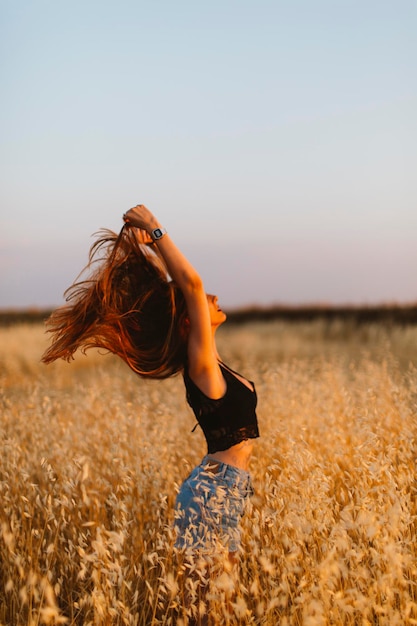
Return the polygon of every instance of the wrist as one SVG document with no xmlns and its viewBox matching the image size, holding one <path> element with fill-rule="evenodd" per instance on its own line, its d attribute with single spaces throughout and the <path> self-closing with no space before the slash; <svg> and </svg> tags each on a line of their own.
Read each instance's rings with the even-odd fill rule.
<svg viewBox="0 0 417 626">
<path fill-rule="evenodd" d="M 159 221 L 156 217 L 152 215 L 150 218 L 146 227 L 148 234 L 151 234 L 152 231 L 157 228 L 162 228 L 162 227 Z"/>
</svg>

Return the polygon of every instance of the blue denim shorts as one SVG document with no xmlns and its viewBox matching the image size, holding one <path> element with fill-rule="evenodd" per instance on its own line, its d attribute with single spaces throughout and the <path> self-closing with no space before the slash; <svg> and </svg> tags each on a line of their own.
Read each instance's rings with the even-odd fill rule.
<svg viewBox="0 0 417 626">
<path fill-rule="evenodd" d="M 245 511 L 247 500 L 253 493 L 252 483 L 248 472 L 206 456 L 198 466 L 194 468 L 182 485 L 176 499 L 175 526 L 177 535 L 175 546 L 180 549 L 205 550 L 212 550 L 218 541 L 231 552 L 239 551 L 240 544 L 240 532 L 239 523 Z"/>
</svg>

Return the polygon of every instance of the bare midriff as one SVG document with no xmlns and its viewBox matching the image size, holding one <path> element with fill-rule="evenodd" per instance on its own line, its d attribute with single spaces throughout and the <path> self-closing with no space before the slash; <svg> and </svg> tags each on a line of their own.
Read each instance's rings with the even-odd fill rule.
<svg viewBox="0 0 417 626">
<path fill-rule="evenodd" d="M 209 458 L 231 465 L 248 472 L 250 459 L 253 449 L 253 439 L 247 439 L 225 450 L 208 454 Z"/>
</svg>

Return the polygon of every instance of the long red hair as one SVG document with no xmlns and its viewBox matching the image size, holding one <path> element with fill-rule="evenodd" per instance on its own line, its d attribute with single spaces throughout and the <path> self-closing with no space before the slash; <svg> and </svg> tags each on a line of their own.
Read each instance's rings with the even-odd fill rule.
<svg viewBox="0 0 417 626">
<path fill-rule="evenodd" d="M 169 277 L 166 266 L 149 246 L 139 243 L 133 228 L 124 226 L 119 235 L 109 230 L 101 230 L 97 239 L 90 249 L 89 262 L 79 277 L 88 270 L 91 274 L 84 280 L 77 280 L 65 293 L 67 304 L 54 311 L 46 322 L 47 331 L 52 334 L 52 343 L 42 356 L 42 362 L 49 363 L 61 357 L 69 362 L 78 348 L 84 353 L 89 348 L 102 348 L 115 354 L 125 361 L 134 372 L 143 377 L 166 378 L 183 369 L 186 356 L 186 322 L 187 314 L 185 300 L 181 291 Z"/>
</svg>

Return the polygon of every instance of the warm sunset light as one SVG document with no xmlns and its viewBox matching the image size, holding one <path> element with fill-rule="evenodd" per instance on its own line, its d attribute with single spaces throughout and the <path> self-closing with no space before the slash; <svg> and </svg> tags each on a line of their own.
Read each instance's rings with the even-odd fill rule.
<svg viewBox="0 0 417 626">
<path fill-rule="evenodd" d="M 417 624 L 417 489 L 416 484 L 417 334 L 417 154 L 417 0 L 93 0 L 16 0 L 0 3 L 1 152 L 0 161 L 0 626 L 411 626 Z"/>
</svg>

